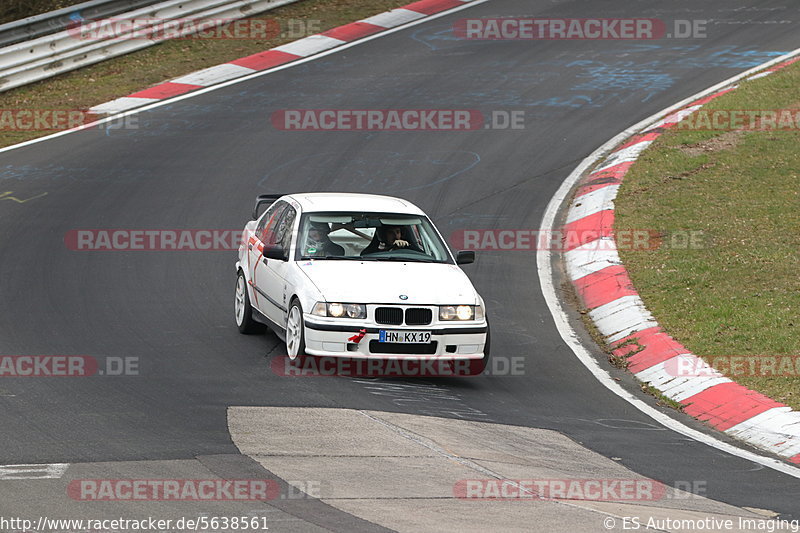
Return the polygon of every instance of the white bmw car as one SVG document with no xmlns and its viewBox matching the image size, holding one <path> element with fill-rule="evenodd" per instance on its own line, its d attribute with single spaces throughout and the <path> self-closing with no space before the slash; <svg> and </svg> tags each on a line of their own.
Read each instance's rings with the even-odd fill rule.
<svg viewBox="0 0 800 533">
<path fill-rule="evenodd" d="M 261 331 L 266 324 L 285 340 L 290 360 L 302 355 L 356 358 L 438 358 L 449 360 L 469 360 L 471 368 L 482 372 L 489 358 L 489 331 L 484 302 L 458 264 L 474 262 L 474 251 L 460 251 L 454 257 L 436 228 L 419 208 L 405 200 L 384 196 L 337 193 L 310 193 L 285 195 L 259 195 L 252 219 L 245 227 L 236 268 L 238 276 L 235 303 L 235 319 L 242 334 Z"/>
</svg>

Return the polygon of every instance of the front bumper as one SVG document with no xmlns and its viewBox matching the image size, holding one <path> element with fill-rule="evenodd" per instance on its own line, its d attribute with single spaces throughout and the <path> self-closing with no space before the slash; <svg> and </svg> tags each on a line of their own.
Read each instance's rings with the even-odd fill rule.
<svg viewBox="0 0 800 533">
<path fill-rule="evenodd" d="M 373 324 L 346 323 L 318 322 L 306 316 L 304 322 L 306 353 L 310 355 L 334 357 L 361 358 L 441 358 L 470 360 L 483 359 L 488 327 L 486 322 L 443 326 L 439 325 L 415 326 L 377 326 Z M 379 333 L 381 329 L 396 331 L 431 331 L 431 344 L 399 344 L 379 342 Z M 363 330 L 367 333 L 357 342 L 351 339 Z"/>
</svg>

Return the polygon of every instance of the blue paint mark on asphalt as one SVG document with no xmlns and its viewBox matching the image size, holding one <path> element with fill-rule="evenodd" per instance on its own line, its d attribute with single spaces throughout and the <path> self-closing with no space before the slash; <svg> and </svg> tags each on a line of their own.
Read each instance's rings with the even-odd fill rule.
<svg viewBox="0 0 800 533">
<path fill-rule="evenodd" d="M 589 79 L 574 86 L 570 90 L 587 92 L 594 91 L 622 91 L 630 89 L 645 91 L 645 96 L 640 99 L 644 103 L 655 95 L 672 87 L 675 81 L 672 75 L 661 72 L 654 68 L 650 68 L 640 65 L 633 65 L 629 63 L 616 66 L 603 65 L 589 66 L 579 77 Z"/>
<path fill-rule="evenodd" d="M 704 56 L 686 56 L 679 59 L 674 64 L 679 67 L 684 68 L 698 68 L 702 69 L 713 68 L 745 69 L 757 66 L 769 60 L 787 53 L 787 51 L 768 51 L 748 49 L 741 49 L 735 46 L 730 46 L 715 50 L 711 50 Z"/>
<path fill-rule="evenodd" d="M 66 177 L 73 179 L 77 175 L 88 172 L 88 168 L 69 168 L 58 165 L 47 165 L 40 167 L 32 165 L 5 165 L 0 168 L 0 180 L 25 180 L 49 178 L 50 179 L 61 179 Z"/>
<path fill-rule="evenodd" d="M 433 50 L 438 50 L 449 44 L 456 42 L 463 44 L 466 43 L 474 43 L 475 41 L 466 40 L 455 36 L 452 30 L 452 25 L 447 25 L 442 29 L 435 29 L 433 32 L 431 27 L 424 27 L 415 31 L 411 35 L 412 39 L 423 44 Z M 442 25 L 436 25 L 440 27 Z"/>
<path fill-rule="evenodd" d="M 29 165 L 9 165 L 0 166 L 0 181 L 7 180 L 27 181 L 34 180 L 66 181 L 77 182 L 134 182 L 153 178 L 153 169 L 141 168 L 134 169 L 123 165 L 117 167 L 100 169 L 95 167 L 76 167 L 50 164 L 41 166 Z"/>
<path fill-rule="evenodd" d="M 356 75 L 340 85 L 335 83 L 322 94 L 308 87 L 309 77 L 329 72 L 330 66 L 327 61 L 309 62 L 282 73 L 249 82 L 237 90 L 219 91 L 210 98 L 176 102 L 141 114 L 138 130 L 121 130 L 113 135 L 124 136 L 132 142 L 147 142 L 147 137 L 179 136 L 188 130 L 197 135 L 222 136 L 237 131 L 270 131 L 269 116 L 275 110 L 303 107 L 314 108 L 342 107 L 338 102 L 357 101 L 362 109 L 385 108 L 387 102 L 406 102 L 405 107 L 477 109 L 489 114 L 493 110 L 526 110 L 526 116 L 545 120 L 569 110 L 644 103 L 668 91 L 700 70 L 717 69 L 743 70 L 785 53 L 777 50 L 760 50 L 747 46 L 719 46 L 708 48 L 697 44 L 669 42 L 620 42 L 575 51 L 555 51 L 543 60 L 533 60 L 523 56 L 498 55 L 450 72 L 437 84 L 427 83 L 431 76 L 441 74 L 413 65 L 391 77 L 376 77 L 370 74 Z M 469 53 L 469 46 L 492 46 L 493 41 L 467 41 L 453 37 L 450 24 L 441 23 L 433 27 L 423 26 L 411 35 L 414 40 L 442 54 Z M 541 91 L 557 79 L 565 80 L 559 93 Z M 342 56 L 338 60 L 347 66 L 360 64 L 357 59 Z M 224 113 L 227 118 L 212 120 L 212 115 Z M 367 138 L 378 137 L 380 133 L 366 133 Z M 270 89 L 276 82 L 283 90 Z M 359 170 L 354 162 L 350 167 Z"/>
<path fill-rule="evenodd" d="M 540 68 L 554 67 L 564 71 L 578 71 L 573 74 L 579 81 L 568 90 L 579 94 L 571 96 L 562 95 L 531 101 L 528 105 L 537 106 L 574 108 L 583 106 L 602 107 L 613 101 L 620 102 L 632 101 L 647 102 L 658 94 L 671 89 L 683 76 L 674 69 L 698 69 L 725 68 L 741 70 L 759 65 L 772 58 L 783 55 L 785 51 L 767 51 L 735 46 L 719 47 L 707 50 L 699 45 L 665 46 L 654 44 L 632 44 L 609 50 L 588 54 L 593 57 L 579 59 L 569 58 L 548 60 L 540 64 Z M 649 58 L 654 53 L 662 50 L 682 52 L 680 59 L 639 61 L 634 59 L 646 53 Z M 615 59 L 606 59 L 607 55 L 613 55 Z"/>
</svg>

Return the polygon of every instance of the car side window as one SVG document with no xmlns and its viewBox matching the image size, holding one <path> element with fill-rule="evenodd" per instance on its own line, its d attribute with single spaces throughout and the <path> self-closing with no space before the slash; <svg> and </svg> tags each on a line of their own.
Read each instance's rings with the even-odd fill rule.
<svg viewBox="0 0 800 533">
<path fill-rule="evenodd" d="M 276 244 L 275 231 L 277 223 L 288 204 L 284 202 L 275 202 L 265 213 L 261 219 L 256 229 L 256 236 L 263 244 L 268 245 Z"/>
<path fill-rule="evenodd" d="M 287 206 L 280 220 L 279 220 L 275 234 L 275 242 L 279 244 L 283 250 L 284 250 L 288 253 L 291 245 L 294 223 L 296 215 L 296 210 L 291 206 Z"/>
</svg>

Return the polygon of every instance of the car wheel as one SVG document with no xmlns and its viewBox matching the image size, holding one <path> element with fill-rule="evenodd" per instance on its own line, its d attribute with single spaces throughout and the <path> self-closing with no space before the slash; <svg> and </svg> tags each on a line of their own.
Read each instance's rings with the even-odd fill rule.
<svg viewBox="0 0 800 533">
<path fill-rule="evenodd" d="M 293 361 L 299 357 L 305 355 L 305 342 L 303 318 L 303 312 L 299 301 L 295 298 L 291 303 L 287 318 L 286 331 L 286 338 L 287 354 L 289 359 Z"/>
<path fill-rule="evenodd" d="M 264 326 L 253 320 L 253 310 L 249 300 L 246 281 L 243 272 L 239 270 L 236 287 L 235 302 L 235 313 L 236 323 L 240 332 L 244 334 L 260 333 L 264 331 Z"/>
</svg>

